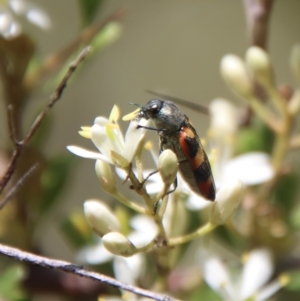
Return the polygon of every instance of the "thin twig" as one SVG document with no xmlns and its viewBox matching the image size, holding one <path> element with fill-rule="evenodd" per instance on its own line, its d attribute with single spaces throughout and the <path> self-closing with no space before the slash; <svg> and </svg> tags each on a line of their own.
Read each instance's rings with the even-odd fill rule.
<svg viewBox="0 0 300 301">
<path fill-rule="evenodd" d="M 64 261 L 52 259 L 27 252 L 8 246 L 0 244 L 0 254 L 14 259 L 19 261 L 23 261 L 32 264 L 37 265 L 48 268 L 55 269 L 70 273 L 86 278 L 101 282 L 117 288 L 119 289 L 128 291 L 135 294 L 155 300 L 164 301 L 181 301 L 165 295 L 159 294 L 143 289 L 139 288 L 135 286 L 123 283 L 105 275 L 91 271 L 87 270 L 82 267 L 72 263 Z"/>
<path fill-rule="evenodd" d="M 15 107 L 11 104 L 7 106 L 7 118 L 8 122 L 9 136 L 14 144 L 15 146 L 18 143 L 16 135 L 15 126 L 14 128 L 12 112 L 14 108 Z"/>
<path fill-rule="evenodd" d="M 0 210 L 2 210 L 2 209 L 7 203 L 16 193 L 19 189 L 25 182 L 28 178 L 36 169 L 38 165 L 38 163 L 37 163 L 31 167 L 18 181 L 8 192 L 2 200 L 1 199 L 0 206 Z"/>
<path fill-rule="evenodd" d="M 268 28 L 270 15 L 271 15 L 271 11 L 274 0 L 243 0 L 246 18 L 247 24 L 247 31 L 251 46 L 257 46 L 262 48 L 266 50 L 267 46 Z M 247 118 L 243 122 L 243 124 L 249 124 L 253 116 L 252 110 L 248 106 L 247 111 L 247 115 L 246 113 Z M 263 99 L 264 97 L 260 88 L 257 84 L 256 87 L 256 94 L 258 97 Z"/>
<path fill-rule="evenodd" d="M 28 133 L 23 141 L 23 143 L 27 143 L 32 137 L 38 128 L 48 112 L 56 102 L 58 100 L 59 100 L 66 86 L 68 81 L 78 66 L 86 57 L 91 51 L 91 47 L 87 45 L 79 55 L 75 61 L 70 64 L 68 70 L 66 74 L 54 92 L 50 97 L 50 99 L 45 109 L 41 112 L 33 123 Z"/>
<path fill-rule="evenodd" d="M 266 49 L 267 47 L 268 27 L 270 14 L 271 14 L 272 5 L 275 0 L 243 0 L 247 22 L 247 29 L 250 40 L 250 44 L 261 47 L 261 48 Z"/>
<path fill-rule="evenodd" d="M 15 144 L 15 149 L 12 155 L 6 171 L 4 175 L 0 181 L 0 194 L 3 190 L 11 178 L 16 166 L 17 161 L 19 158 L 25 146 L 26 146 L 41 124 L 48 112 L 52 107 L 60 98 L 66 86 L 68 81 L 80 63 L 84 60 L 91 50 L 91 46 L 87 46 L 89 47 L 84 48 L 75 61 L 71 63 L 66 74 L 51 96 L 45 108 L 37 117 L 31 126 L 30 130 L 29 130 L 24 139 L 16 143 Z M 14 133 L 10 133 L 11 137 L 13 137 Z"/>
</svg>

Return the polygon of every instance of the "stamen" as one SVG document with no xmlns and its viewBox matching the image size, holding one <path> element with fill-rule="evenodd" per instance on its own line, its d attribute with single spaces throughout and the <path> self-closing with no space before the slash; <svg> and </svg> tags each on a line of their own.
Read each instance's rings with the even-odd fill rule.
<svg viewBox="0 0 300 301">
<path fill-rule="evenodd" d="M 118 107 L 119 106 L 114 105 L 112 109 L 110 114 L 109 119 L 112 122 L 117 122 L 119 119 L 120 115 L 120 111 Z"/>
</svg>

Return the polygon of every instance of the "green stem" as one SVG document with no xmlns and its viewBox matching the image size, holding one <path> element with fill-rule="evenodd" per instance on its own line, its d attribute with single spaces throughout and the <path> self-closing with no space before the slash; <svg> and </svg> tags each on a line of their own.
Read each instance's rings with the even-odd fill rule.
<svg viewBox="0 0 300 301">
<path fill-rule="evenodd" d="M 144 246 L 142 247 L 136 248 L 137 252 L 135 253 L 144 253 L 150 251 L 155 245 L 155 241 L 152 241 L 150 242 Z"/>
<path fill-rule="evenodd" d="M 157 214 L 158 214 L 162 219 L 164 215 L 167 207 L 168 201 L 168 195 L 166 195 L 163 199 L 161 205 Z"/>
<path fill-rule="evenodd" d="M 254 112 L 271 128 L 275 133 L 279 133 L 281 130 L 281 126 L 282 128 L 281 122 L 278 122 L 277 120 L 278 118 L 262 103 L 257 99 L 255 97 L 251 97 L 253 98 L 246 99 L 248 103 Z"/>
<path fill-rule="evenodd" d="M 288 109 L 285 101 L 281 96 L 275 86 L 270 84 L 271 85 L 265 86 L 265 87 L 270 97 L 274 104 L 274 105 L 278 111 L 279 114 L 283 116 L 283 119 L 287 118 L 288 114 Z"/>
<path fill-rule="evenodd" d="M 285 155 L 288 149 L 290 141 L 289 138 L 289 130 L 285 130 L 284 133 L 278 134 L 276 137 L 275 145 L 274 146 L 272 156 L 272 164 L 275 169 L 275 171 L 278 171 L 281 166 Z"/>
<path fill-rule="evenodd" d="M 135 159 L 137 173 L 139 181 L 142 182 L 144 181 L 143 172 L 143 166 L 141 158 L 143 149 L 144 149 L 145 139 L 144 137 L 140 142 L 136 152 Z"/>
<path fill-rule="evenodd" d="M 150 212 L 154 212 L 154 206 L 153 201 L 147 192 L 143 185 L 141 185 L 141 184 L 132 170 L 132 168 L 131 167 L 128 171 L 128 177 L 130 180 L 136 192 L 140 195 L 141 195 L 145 202 Z"/>
<path fill-rule="evenodd" d="M 112 195 L 117 199 L 117 200 L 125 205 L 130 208 L 142 214 L 149 214 L 148 210 L 128 200 L 122 195 L 117 191 Z"/>
<path fill-rule="evenodd" d="M 168 246 L 173 247 L 182 244 L 200 237 L 204 236 L 209 233 L 217 227 L 217 225 L 209 222 L 194 232 L 177 238 L 173 238 L 169 239 Z"/>
</svg>

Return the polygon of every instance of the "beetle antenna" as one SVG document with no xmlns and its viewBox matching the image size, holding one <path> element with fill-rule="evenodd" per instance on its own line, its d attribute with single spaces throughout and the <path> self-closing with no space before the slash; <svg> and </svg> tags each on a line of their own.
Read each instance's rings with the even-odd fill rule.
<svg viewBox="0 0 300 301">
<path fill-rule="evenodd" d="M 205 106 L 199 104 L 186 100 L 176 97 L 162 93 L 146 89 L 145 91 L 153 95 L 158 96 L 164 98 L 162 99 L 170 100 L 176 103 L 197 111 L 206 115 L 209 115 L 209 109 Z"/>
<path fill-rule="evenodd" d="M 130 102 L 128 104 L 136 106 L 140 108 L 142 108 L 142 106 L 138 104 Z"/>
</svg>

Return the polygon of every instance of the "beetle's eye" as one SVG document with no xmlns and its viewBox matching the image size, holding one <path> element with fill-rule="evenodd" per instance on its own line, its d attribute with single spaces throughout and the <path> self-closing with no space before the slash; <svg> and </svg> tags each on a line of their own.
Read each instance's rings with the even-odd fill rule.
<svg viewBox="0 0 300 301">
<path fill-rule="evenodd" d="M 155 103 L 155 105 L 152 105 L 150 109 L 152 113 L 156 113 L 158 109 L 158 107 Z"/>
</svg>

